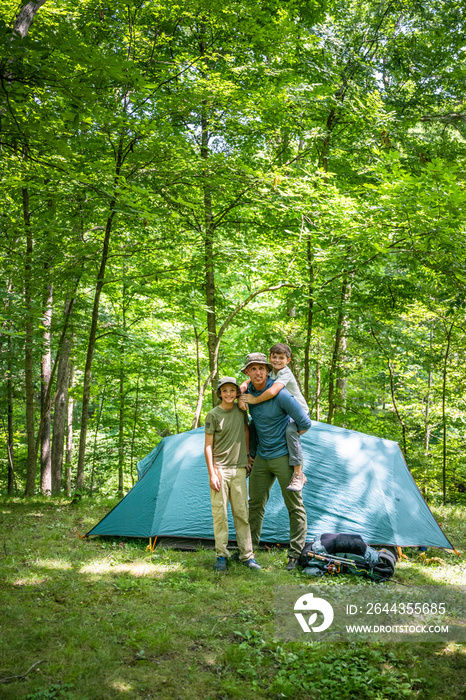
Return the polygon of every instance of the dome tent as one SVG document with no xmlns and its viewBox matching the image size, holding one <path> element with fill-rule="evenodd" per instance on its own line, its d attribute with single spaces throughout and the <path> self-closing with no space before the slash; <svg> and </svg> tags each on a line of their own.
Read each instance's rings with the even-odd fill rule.
<svg viewBox="0 0 466 700">
<path fill-rule="evenodd" d="M 341 532 L 359 534 L 369 544 L 379 545 L 436 547 L 454 549 L 432 515 L 407 467 L 397 442 L 313 421 L 311 429 L 301 436 L 304 456 L 303 468 L 309 480 L 302 493 L 308 517 L 307 541 L 324 532 Z M 183 548 L 205 545 L 214 538 L 213 531 L 208 476 L 204 456 L 204 427 L 167 437 L 138 464 L 139 480 L 123 499 L 95 526 L 86 535 L 104 535 L 151 538 L 157 536 L 159 542 Z M 289 539 L 289 519 L 277 482 L 274 482 L 265 513 L 261 541 L 271 543 L 287 543 Z M 236 538 L 231 513 L 229 517 L 230 539 Z"/>
</svg>

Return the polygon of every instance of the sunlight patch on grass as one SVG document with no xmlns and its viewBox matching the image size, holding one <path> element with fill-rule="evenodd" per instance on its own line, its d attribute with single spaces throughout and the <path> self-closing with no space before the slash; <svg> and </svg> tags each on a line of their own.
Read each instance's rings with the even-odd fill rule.
<svg viewBox="0 0 466 700">
<path fill-rule="evenodd" d="M 438 656 L 456 654 L 460 654 L 466 656 L 466 645 L 460 643 L 450 642 L 440 651 L 435 653 Z"/>
<path fill-rule="evenodd" d="M 111 684 L 112 687 L 116 690 L 120 692 L 132 692 L 133 690 L 133 686 L 123 681 L 114 680 Z"/>
<path fill-rule="evenodd" d="M 416 562 L 415 565 L 409 564 L 404 566 L 405 570 L 409 570 L 415 575 L 420 572 L 425 579 L 429 579 L 432 583 L 436 583 L 444 585 L 466 585 L 466 569 L 465 565 L 458 566 L 424 565 L 419 566 L 419 562 Z"/>
<path fill-rule="evenodd" d="M 165 573 L 180 571 L 183 571 L 185 567 L 182 563 L 178 563 L 164 564 L 160 563 L 155 565 L 155 568 L 158 572 Z"/>
<path fill-rule="evenodd" d="M 44 583 L 48 581 L 48 577 L 31 576 L 30 578 L 20 578 L 13 582 L 13 586 L 21 587 L 26 586 L 36 586 Z"/>
<path fill-rule="evenodd" d="M 48 569 L 53 570 L 69 570 L 73 567 L 67 562 L 62 560 L 52 559 L 35 559 L 35 565 Z"/>
<path fill-rule="evenodd" d="M 96 560 L 80 568 L 79 573 L 86 574 L 100 574 L 117 573 L 122 574 L 126 573 L 138 577 L 152 575 L 157 572 L 161 572 L 176 571 L 182 568 L 179 564 L 165 565 L 155 565 L 151 563 L 139 562 L 133 563 L 117 564 L 107 561 Z"/>
<path fill-rule="evenodd" d="M 423 569 L 423 575 L 428 578 L 437 583 L 455 585 L 466 585 L 466 569 L 463 567 L 457 567 L 443 568 L 437 567 L 439 568 L 427 568 Z"/>
</svg>

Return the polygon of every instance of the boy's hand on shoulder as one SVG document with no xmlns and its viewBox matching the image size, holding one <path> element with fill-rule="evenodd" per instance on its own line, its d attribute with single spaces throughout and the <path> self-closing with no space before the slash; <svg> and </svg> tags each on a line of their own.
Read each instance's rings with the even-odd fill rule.
<svg viewBox="0 0 466 700">
<path fill-rule="evenodd" d="M 238 406 L 241 410 L 246 411 L 247 411 L 248 405 L 248 401 L 247 401 L 245 396 L 239 396 L 237 402 L 238 400 Z"/>
<path fill-rule="evenodd" d="M 255 397 L 250 394 L 246 394 L 239 397 L 238 401 L 242 401 L 246 403 L 247 404 L 253 405 L 257 403 L 256 397 Z"/>
</svg>

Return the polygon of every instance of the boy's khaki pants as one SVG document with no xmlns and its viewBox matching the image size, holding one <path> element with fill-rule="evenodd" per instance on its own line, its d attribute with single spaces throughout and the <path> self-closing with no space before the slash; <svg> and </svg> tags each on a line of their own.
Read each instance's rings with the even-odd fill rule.
<svg viewBox="0 0 466 700">
<path fill-rule="evenodd" d="M 240 561 L 245 562 L 253 557 L 251 538 L 248 515 L 248 498 L 245 468 L 215 468 L 221 484 L 220 492 L 210 489 L 216 552 L 217 556 L 229 558 L 229 554 L 227 550 L 228 540 L 228 501 L 230 501 L 239 550 Z"/>
</svg>

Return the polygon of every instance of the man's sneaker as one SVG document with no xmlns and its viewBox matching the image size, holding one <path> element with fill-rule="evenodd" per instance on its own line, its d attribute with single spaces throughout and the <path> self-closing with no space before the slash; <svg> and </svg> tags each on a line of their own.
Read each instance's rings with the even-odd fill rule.
<svg viewBox="0 0 466 700">
<path fill-rule="evenodd" d="M 219 556 L 213 566 L 214 571 L 221 572 L 226 572 L 227 568 L 227 561 L 226 557 Z"/>
<path fill-rule="evenodd" d="M 298 560 L 297 558 L 289 557 L 288 561 L 285 568 L 289 571 L 296 570 L 298 567 Z"/>
<path fill-rule="evenodd" d="M 294 473 L 289 485 L 286 489 L 294 492 L 298 492 L 302 490 L 307 481 L 307 479 L 305 475 L 301 473 Z"/>
<path fill-rule="evenodd" d="M 261 566 L 252 558 L 248 560 L 244 562 L 243 561 L 244 566 L 249 567 L 247 568 L 259 570 L 261 569 Z"/>
</svg>

